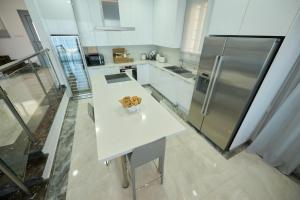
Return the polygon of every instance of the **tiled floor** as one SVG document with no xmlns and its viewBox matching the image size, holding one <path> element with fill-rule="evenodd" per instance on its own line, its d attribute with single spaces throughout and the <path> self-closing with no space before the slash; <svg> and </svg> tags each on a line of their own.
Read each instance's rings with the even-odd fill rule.
<svg viewBox="0 0 300 200">
<path fill-rule="evenodd" d="M 56 152 L 54 164 L 49 182 L 48 188 L 45 199 L 50 200 L 62 199 L 62 200 L 66 198 L 66 194 L 68 181 L 68 172 L 69 174 L 71 155 L 72 151 L 75 126 L 76 121 L 80 120 L 77 114 L 80 112 L 77 112 L 78 104 L 78 100 L 73 100 L 69 102 L 64 120 L 62 127 L 60 136 L 59 141 Z"/>
<path fill-rule="evenodd" d="M 282 174 L 275 169 L 267 165 L 257 156 L 249 154 L 245 152 L 240 153 L 228 160 L 221 156 L 207 141 L 169 109 L 169 111 L 183 123 L 186 128 L 185 132 L 167 139 L 167 145 L 165 167 L 165 181 L 163 185 L 160 185 L 154 162 L 139 168 L 137 172 L 137 182 L 138 188 L 137 195 L 138 199 L 205 199 L 240 200 L 244 199 L 269 200 L 295 200 L 300 198 L 300 186 L 290 178 Z M 94 125 L 87 112 L 87 103 L 92 99 L 86 99 L 78 101 L 78 106 L 76 123 L 67 190 L 67 199 L 73 200 L 80 199 L 102 199 L 119 200 L 132 199 L 131 192 L 131 187 L 125 189 L 121 188 L 120 171 L 117 159 L 113 161 L 108 167 L 97 160 Z"/>
</svg>

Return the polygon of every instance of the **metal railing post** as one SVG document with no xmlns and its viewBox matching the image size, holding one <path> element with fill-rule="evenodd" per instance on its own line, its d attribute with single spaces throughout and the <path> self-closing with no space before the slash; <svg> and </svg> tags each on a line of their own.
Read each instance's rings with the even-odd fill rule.
<svg viewBox="0 0 300 200">
<path fill-rule="evenodd" d="M 0 86 L 0 99 L 3 99 L 6 104 L 10 110 L 12 112 L 14 116 L 18 121 L 22 127 L 29 138 L 31 142 L 35 142 L 35 139 L 29 128 L 23 120 L 19 113 L 18 112 L 15 108 L 13 104 L 10 100 L 8 96 L 7 95 L 6 91 Z"/>
<path fill-rule="evenodd" d="M 6 175 L 21 189 L 27 194 L 32 194 L 28 188 L 9 167 L 1 158 L 0 161 L 0 170 Z"/>
<path fill-rule="evenodd" d="M 28 61 L 30 66 L 31 66 L 32 69 L 35 74 L 36 77 L 41 86 L 44 93 L 45 93 L 46 97 L 48 97 L 48 96 L 47 92 L 41 80 L 39 74 L 38 76 L 37 70 L 34 66 L 31 60 L 29 59 Z"/>
<path fill-rule="evenodd" d="M 45 51 L 45 53 L 47 57 L 47 58 L 49 61 L 51 67 L 54 73 L 58 83 L 58 87 L 59 89 L 61 85 L 57 74 L 55 68 L 54 70 L 54 66 L 50 58 L 48 51 Z"/>
</svg>

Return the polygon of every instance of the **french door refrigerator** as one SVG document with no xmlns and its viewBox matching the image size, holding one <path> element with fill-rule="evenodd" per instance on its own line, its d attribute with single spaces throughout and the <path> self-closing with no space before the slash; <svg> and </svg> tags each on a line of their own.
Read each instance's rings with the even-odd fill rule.
<svg viewBox="0 0 300 200">
<path fill-rule="evenodd" d="M 228 150 L 250 105 L 281 43 L 281 38 L 238 37 L 222 37 L 214 36 L 205 38 L 204 45 L 197 74 L 197 78 L 188 119 L 188 121 L 212 142 L 224 151 Z"/>
</svg>

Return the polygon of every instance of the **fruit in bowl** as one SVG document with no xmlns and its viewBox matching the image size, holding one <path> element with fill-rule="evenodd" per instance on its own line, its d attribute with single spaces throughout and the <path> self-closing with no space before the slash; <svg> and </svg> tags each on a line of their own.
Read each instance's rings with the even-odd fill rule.
<svg viewBox="0 0 300 200">
<path fill-rule="evenodd" d="M 131 96 L 133 97 L 127 96 L 126 96 L 119 100 L 119 101 L 122 105 L 125 108 L 130 112 L 134 112 L 138 110 L 138 105 L 141 104 L 142 98 L 137 96 Z"/>
</svg>

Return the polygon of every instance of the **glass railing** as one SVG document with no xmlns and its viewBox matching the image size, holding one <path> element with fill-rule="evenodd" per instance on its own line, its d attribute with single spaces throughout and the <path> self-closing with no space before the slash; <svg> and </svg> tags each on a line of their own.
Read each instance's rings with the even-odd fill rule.
<svg viewBox="0 0 300 200">
<path fill-rule="evenodd" d="M 48 55 L 48 49 L 46 49 L 22 59 L 0 66 L 0 146 L 0 170 L 3 171 L 0 175 L 0 195 L 1 193 L 1 188 L 6 188 L 11 185 L 16 184 L 21 188 L 17 182 L 23 182 L 28 179 L 26 172 L 29 153 L 41 151 L 47 137 L 48 133 L 62 97 L 63 92 L 56 74 Z M 8 169 L 2 170 L 1 163 Z"/>
</svg>

